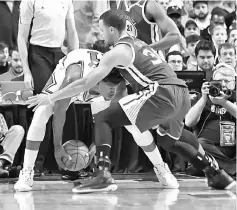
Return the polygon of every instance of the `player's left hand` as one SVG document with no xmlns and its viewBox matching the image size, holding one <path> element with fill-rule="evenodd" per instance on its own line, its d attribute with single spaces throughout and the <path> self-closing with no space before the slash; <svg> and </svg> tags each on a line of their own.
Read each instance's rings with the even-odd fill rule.
<svg viewBox="0 0 237 210">
<path fill-rule="evenodd" d="M 52 104 L 52 101 L 50 99 L 50 95 L 43 94 L 40 94 L 30 97 L 29 98 L 27 101 L 28 104 L 31 104 L 27 106 L 29 107 L 27 108 L 36 107 L 32 110 L 35 111 L 39 106 Z"/>
<path fill-rule="evenodd" d="M 226 102 L 229 97 L 230 96 L 225 95 L 225 93 L 221 91 L 220 93 L 221 95 L 217 97 L 213 97 L 209 95 L 209 97 L 212 103 L 214 104 L 221 105 L 221 106 Z"/>
</svg>

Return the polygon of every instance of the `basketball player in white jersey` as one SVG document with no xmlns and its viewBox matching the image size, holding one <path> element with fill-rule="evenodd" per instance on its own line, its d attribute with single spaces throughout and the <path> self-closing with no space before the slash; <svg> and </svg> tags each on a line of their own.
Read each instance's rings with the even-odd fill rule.
<svg viewBox="0 0 237 210">
<path fill-rule="evenodd" d="M 114 96 L 114 101 L 117 96 L 120 98 L 119 94 L 126 90 L 120 88 L 121 92 L 117 91 L 119 84 L 124 80 L 118 72 L 113 71 L 103 80 L 91 89 L 75 97 L 62 100 L 57 103 L 41 107 L 35 111 L 33 119 L 28 132 L 25 152 L 23 169 L 20 173 L 19 179 L 14 188 L 18 191 L 28 191 L 32 189 L 34 172 L 33 169 L 38 152 L 40 144 L 43 141 L 45 133 L 46 125 L 52 114 L 53 116 L 53 126 L 55 157 L 58 165 L 65 170 L 71 170 L 64 165 L 65 159 L 70 158 L 62 147 L 62 138 L 64 125 L 66 116 L 66 112 L 71 102 L 77 100 L 81 102 L 93 102 L 110 101 Z M 60 60 L 50 78 L 42 91 L 43 94 L 51 94 L 66 86 L 70 83 L 89 74 L 95 66 L 99 65 L 99 61 L 103 54 L 97 50 L 81 49 L 79 50 L 75 50 L 71 52 L 66 56 Z M 94 48 L 104 52 L 110 49 L 105 47 L 104 42 L 99 41 L 95 43 Z M 91 162 L 91 160 L 95 153 L 95 146 L 92 144 L 89 150 L 90 159 L 87 165 Z M 24 182 L 27 181 L 27 184 Z"/>
</svg>

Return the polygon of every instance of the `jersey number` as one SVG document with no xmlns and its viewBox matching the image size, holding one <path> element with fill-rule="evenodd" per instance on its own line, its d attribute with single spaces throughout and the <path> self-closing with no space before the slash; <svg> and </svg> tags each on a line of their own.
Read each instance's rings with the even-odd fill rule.
<svg viewBox="0 0 237 210">
<path fill-rule="evenodd" d="M 151 50 L 149 49 L 144 49 L 143 52 L 144 55 L 147 56 L 151 57 L 152 58 L 151 61 L 153 64 L 153 65 L 157 65 L 163 62 L 162 61 L 162 60 L 158 54 L 152 49 Z"/>
<path fill-rule="evenodd" d="M 100 59 L 98 57 L 98 53 L 94 51 L 90 51 L 88 50 L 89 55 L 90 53 L 90 58 L 91 62 L 89 63 L 89 67 L 98 66 Z"/>
</svg>

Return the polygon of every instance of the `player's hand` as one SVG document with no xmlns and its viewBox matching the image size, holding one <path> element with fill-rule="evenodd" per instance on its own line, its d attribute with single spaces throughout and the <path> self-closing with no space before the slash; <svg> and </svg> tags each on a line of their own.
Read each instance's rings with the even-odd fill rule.
<svg viewBox="0 0 237 210">
<path fill-rule="evenodd" d="M 34 85 L 33 78 L 31 74 L 32 73 L 28 73 L 24 74 L 24 80 L 25 88 L 28 89 L 34 90 L 32 89 L 34 89 Z"/>
<path fill-rule="evenodd" d="M 202 85 L 201 89 L 202 95 L 203 96 L 206 98 L 207 98 L 207 96 L 209 93 L 209 86 L 210 88 L 209 82 L 204 82 Z"/>
<path fill-rule="evenodd" d="M 209 97 L 212 103 L 215 104 L 223 106 L 223 105 L 227 100 L 230 96 L 224 95 L 226 94 L 222 91 L 221 90 L 220 95 L 221 96 L 213 97 L 209 95 Z"/>
<path fill-rule="evenodd" d="M 55 151 L 55 158 L 58 165 L 58 166 L 64 170 L 70 170 L 73 166 L 74 165 L 72 161 L 72 159 L 66 152 L 64 148 L 65 147 L 59 146 L 61 147 L 56 147 L 54 153 Z M 67 167 L 65 164 L 67 161 Z"/>
<path fill-rule="evenodd" d="M 53 104 L 53 103 L 50 98 L 50 95 L 42 94 L 40 94 L 30 97 L 29 98 L 27 101 L 28 105 L 29 103 L 28 108 L 35 107 L 33 110 L 34 111 L 40 106 L 44 105 L 48 105 Z"/>
</svg>

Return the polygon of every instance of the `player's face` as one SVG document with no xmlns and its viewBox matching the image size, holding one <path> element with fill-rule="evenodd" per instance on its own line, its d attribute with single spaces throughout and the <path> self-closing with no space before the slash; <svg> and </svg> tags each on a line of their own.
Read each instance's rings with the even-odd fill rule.
<svg viewBox="0 0 237 210">
<path fill-rule="evenodd" d="M 99 26 L 103 37 L 104 39 L 108 44 L 110 46 L 114 45 L 115 41 L 114 43 L 115 30 L 114 32 L 113 27 L 108 27 L 108 26 L 104 24 L 103 20 L 100 20 L 99 22 Z"/>
<path fill-rule="evenodd" d="M 23 72 L 21 59 L 20 58 L 19 52 L 15 51 L 13 51 L 12 55 L 11 64 L 13 71 L 17 73 L 18 74 L 22 73 Z"/>
<path fill-rule="evenodd" d="M 116 92 L 117 88 L 119 84 L 114 84 L 109 82 L 105 82 L 101 81 L 99 84 L 99 91 L 101 95 L 106 99 L 104 100 L 111 100 Z"/>
<path fill-rule="evenodd" d="M 214 65 L 214 56 L 211 50 L 200 50 L 197 56 L 197 62 L 199 67 L 204 71 L 212 70 Z"/>
</svg>

